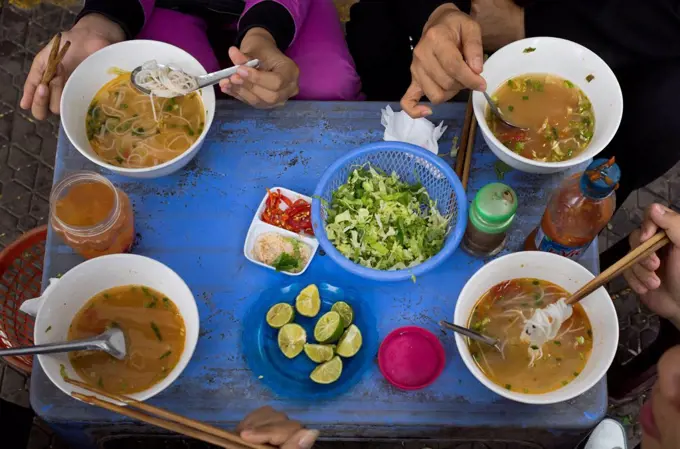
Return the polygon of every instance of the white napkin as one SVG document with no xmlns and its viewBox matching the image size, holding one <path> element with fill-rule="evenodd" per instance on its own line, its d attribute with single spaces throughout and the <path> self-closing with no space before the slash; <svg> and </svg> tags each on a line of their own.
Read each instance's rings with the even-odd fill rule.
<svg viewBox="0 0 680 449">
<path fill-rule="evenodd" d="M 385 127 L 384 138 L 385 141 L 400 141 L 409 143 L 420 146 L 435 154 L 438 154 L 438 141 L 447 128 L 442 122 L 437 126 L 425 118 L 413 119 L 408 114 L 403 111 L 395 113 L 389 105 L 382 110 L 381 123 Z"/>
</svg>

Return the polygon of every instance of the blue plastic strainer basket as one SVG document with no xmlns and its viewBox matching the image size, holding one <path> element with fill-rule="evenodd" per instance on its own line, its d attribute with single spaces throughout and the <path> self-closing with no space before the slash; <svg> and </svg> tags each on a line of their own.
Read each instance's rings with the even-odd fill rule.
<svg viewBox="0 0 680 449">
<path fill-rule="evenodd" d="M 316 188 L 312 206 L 312 216 L 313 228 L 321 246 L 328 256 L 347 271 L 365 278 L 380 281 L 398 281 L 421 275 L 438 266 L 457 249 L 464 232 L 467 221 L 467 201 L 465 192 L 458 177 L 449 165 L 436 155 L 417 146 L 401 142 L 380 142 L 365 145 L 350 152 L 336 161 L 325 171 Z M 346 182 L 352 170 L 367 163 L 388 173 L 396 172 L 402 181 L 413 183 L 420 182 L 427 190 L 431 198 L 436 201 L 441 214 L 450 217 L 450 227 L 443 247 L 438 254 L 418 265 L 411 268 L 400 270 L 386 271 L 365 267 L 353 262 L 341 254 L 328 239 L 325 228 L 327 214 L 321 200 L 330 204 L 333 192 Z"/>
</svg>

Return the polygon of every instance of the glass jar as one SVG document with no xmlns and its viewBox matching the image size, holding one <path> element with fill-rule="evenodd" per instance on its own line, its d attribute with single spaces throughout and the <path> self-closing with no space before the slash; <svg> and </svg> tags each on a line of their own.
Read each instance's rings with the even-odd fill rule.
<svg viewBox="0 0 680 449">
<path fill-rule="evenodd" d="M 491 257 L 499 253 L 505 246 L 507 239 L 507 233 L 514 219 L 518 204 L 517 197 L 513 189 L 502 183 L 492 183 L 483 187 L 477 193 L 469 210 L 468 223 L 461 245 L 464 250 L 475 257 Z"/>
<path fill-rule="evenodd" d="M 132 206 L 128 197 L 124 192 L 117 188 L 106 178 L 94 172 L 80 171 L 69 175 L 56 185 L 50 197 L 50 223 L 55 232 L 73 249 L 87 259 L 109 254 L 123 253 L 130 250 L 134 240 L 134 220 Z"/>
</svg>

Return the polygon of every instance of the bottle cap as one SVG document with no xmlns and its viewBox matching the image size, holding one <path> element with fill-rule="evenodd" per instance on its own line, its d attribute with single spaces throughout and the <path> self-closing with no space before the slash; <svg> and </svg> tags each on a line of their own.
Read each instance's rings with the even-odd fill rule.
<svg viewBox="0 0 680 449">
<path fill-rule="evenodd" d="M 581 188 L 584 194 L 589 197 L 595 199 L 603 199 L 610 195 L 618 186 L 621 176 L 621 172 L 613 157 L 610 159 L 599 159 L 593 160 L 581 177 Z"/>
<path fill-rule="evenodd" d="M 478 191 L 469 210 L 469 218 L 472 225 L 480 231 L 491 234 L 496 234 L 504 232 L 509 228 L 514 218 L 517 209 L 518 203 L 516 194 L 512 188 L 502 183 L 490 183 Z"/>
</svg>

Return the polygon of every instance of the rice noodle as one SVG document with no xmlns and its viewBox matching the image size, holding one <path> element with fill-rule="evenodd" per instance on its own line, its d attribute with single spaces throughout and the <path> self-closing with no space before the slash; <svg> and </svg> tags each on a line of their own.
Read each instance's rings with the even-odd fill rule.
<svg viewBox="0 0 680 449">
<path fill-rule="evenodd" d="M 137 73 L 134 80 L 137 85 L 150 91 L 152 95 L 159 97 L 168 98 L 185 95 L 198 88 L 198 84 L 195 78 L 176 67 L 170 65 L 166 65 L 162 67 L 154 60 L 146 62 L 142 65 L 142 69 Z"/>
<path fill-rule="evenodd" d="M 556 338 L 562 325 L 572 316 L 573 310 L 573 306 L 565 304 L 567 299 L 563 298 L 544 308 L 539 308 L 535 309 L 533 314 L 525 323 L 520 339 L 523 342 L 529 344 L 530 367 L 534 362 L 542 357 L 542 346 L 547 342 Z"/>
</svg>

